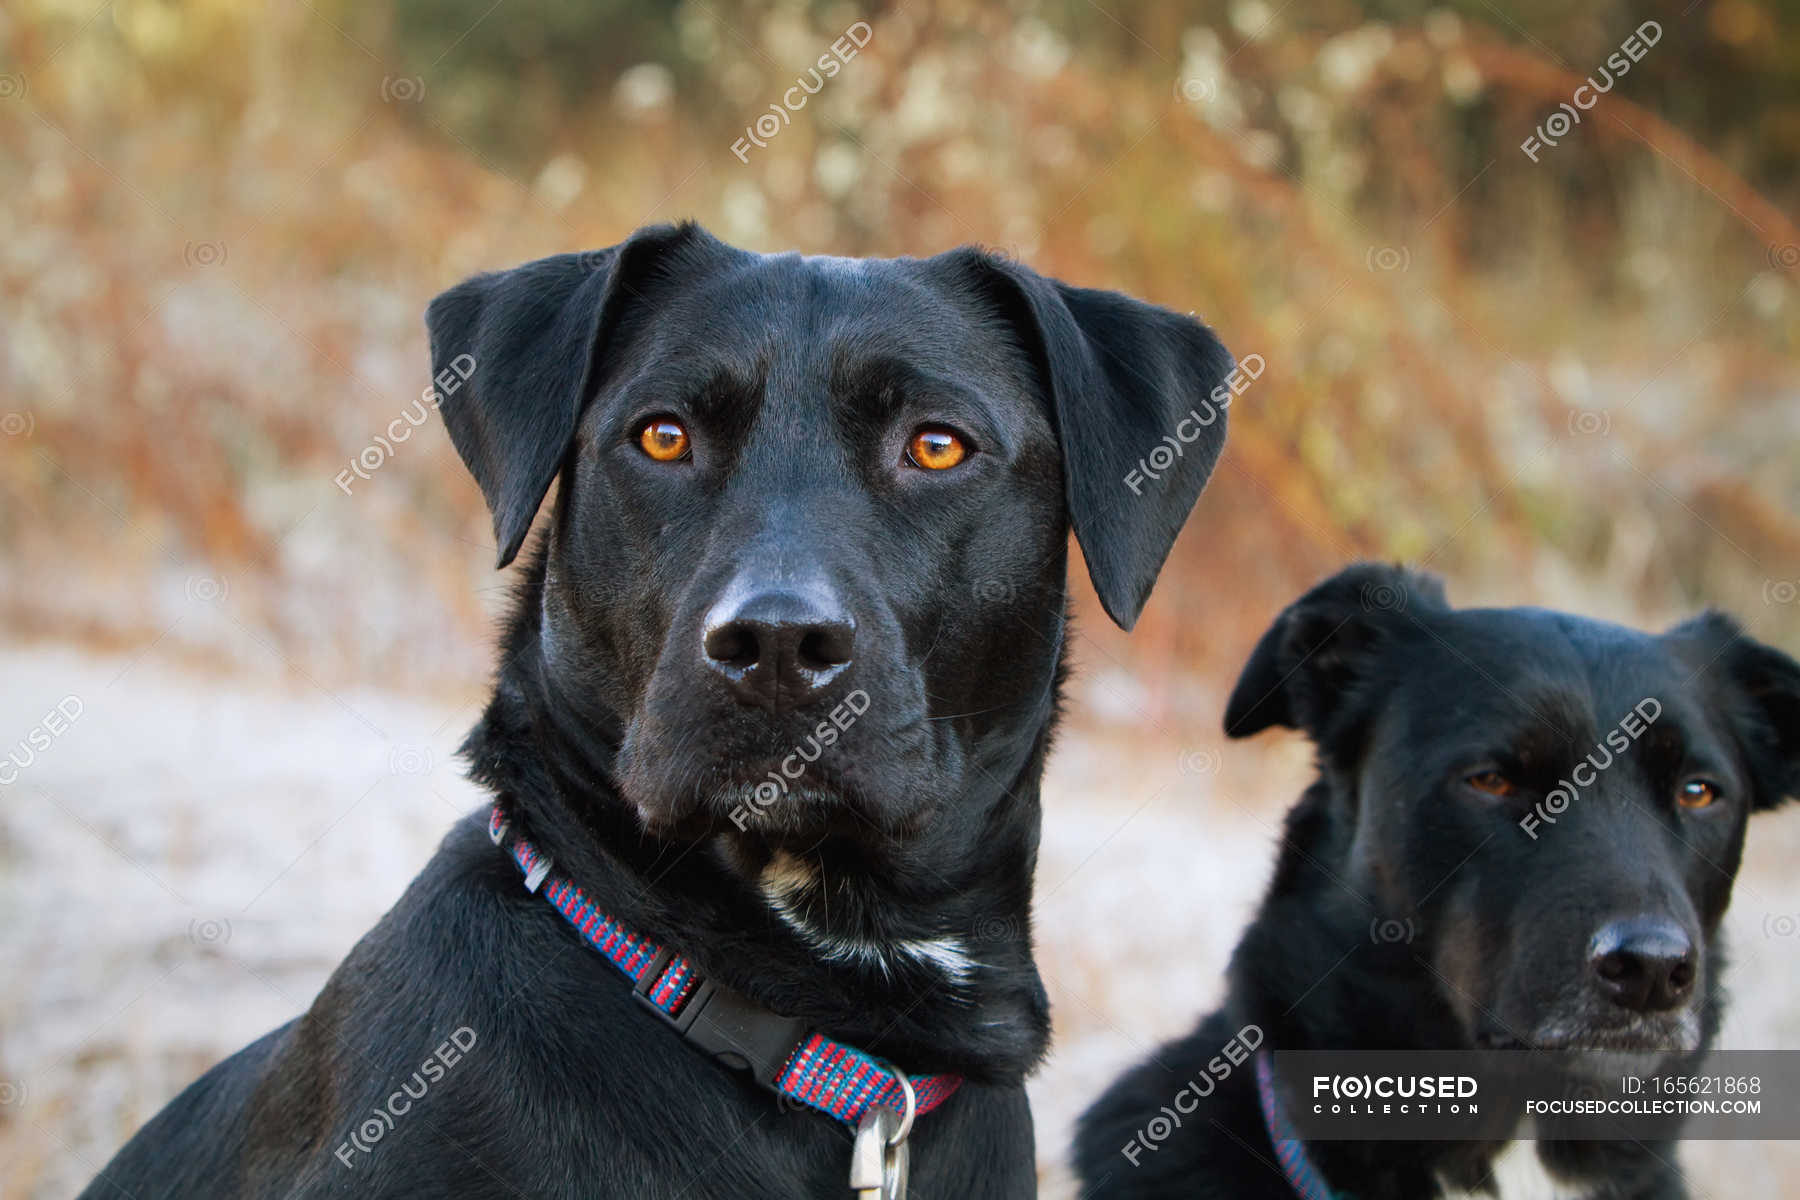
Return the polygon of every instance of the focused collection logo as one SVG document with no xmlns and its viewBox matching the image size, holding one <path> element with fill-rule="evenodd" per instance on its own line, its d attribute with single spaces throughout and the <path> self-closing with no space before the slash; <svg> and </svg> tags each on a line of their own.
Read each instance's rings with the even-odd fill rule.
<svg viewBox="0 0 1800 1200">
<path fill-rule="evenodd" d="M 1422 1075 L 1314 1074 L 1311 1080 L 1312 1111 L 1319 1115 L 1478 1115 L 1479 1080 L 1469 1075 Z"/>
</svg>

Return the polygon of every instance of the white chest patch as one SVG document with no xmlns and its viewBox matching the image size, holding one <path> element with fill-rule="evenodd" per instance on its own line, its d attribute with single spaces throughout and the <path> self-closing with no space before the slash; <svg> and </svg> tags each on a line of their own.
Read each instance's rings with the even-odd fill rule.
<svg viewBox="0 0 1800 1200">
<path fill-rule="evenodd" d="M 1591 1193 L 1585 1185 L 1575 1185 L 1558 1181 L 1544 1166 L 1537 1154 L 1535 1142 L 1518 1140 L 1510 1143 L 1492 1163 L 1490 1168 L 1498 1190 L 1498 1200 L 1587 1200 Z M 1444 1200 L 1496 1200 L 1494 1193 L 1456 1190 L 1445 1187 L 1442 1193 Z"/>
<path fill-rule="evenodd" d="M 835 932 L 815 925 L 806 918 L 815 891 L 822 883 L 811 864 L 784 851 L 778 851 L 760 875 L 759 886 L 775 915 L 825 960 L 865 965 L 879 970 L 885 976 L 891 976 L 897 958 L 932 967 L 957 987 L 968 983 L 979 964 L 971 957 L 961 940 L 953 937 L 880 939 L 859 936 L 853 931 Z"/>
</svg>

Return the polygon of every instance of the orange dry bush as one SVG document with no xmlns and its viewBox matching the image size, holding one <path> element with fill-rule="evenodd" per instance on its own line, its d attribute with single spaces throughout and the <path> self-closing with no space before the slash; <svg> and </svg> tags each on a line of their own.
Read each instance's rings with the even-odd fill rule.
<svg viewBox="0 0 1800 1200">
<path fill-rule="evenodd" d="M 1274 610 L 1312 578 L 1353 554 L 1406 558 L 1459 577 L 1462 592 L 1660 615 L 1707 600 L 1756 611 L 1775 634 L 1800 630 L 1800 606 L 1763 603 L 1800 572 L 1792 419 L 1793 223 L 1728 163 L 1624 90 L 1544 166 L 1529 163 L 1516 144 L 1588 67 L 1442 12 L 1417 25 L 1379 25 L 1324 7 L 1251 35 L 1152 5 L 1127 35 L 1077 36 L 1040 19 L 945 2 L 869 16 L 874 37 L 764 146 L 740 159 L 731 146 L 854 17 L 745 6 L 676 14 L 680 61 L 638 63 L 573 93 L 541 72 L 503 86 L 458 65 L 508 35 L 504 10 L 433 64 L 363 10 L 130 5 L 85 27 L 50 4 L 26 4 L 6 36 L 24 88 L 0 125 L 4 410 L 31 427 L 0 439 L 0 609 L 12 629 L 142 643 L 165 636 L 196 655 L 293 664 L 322 678 L 480 679 L 487 617 L 499 599 L 480 500 L 434 420 L 346 488 L 337 481 L 426 384 L 420 311 L 431 294 L 473 271 L 618 240 L 640 223 L 689 216 L 750 247 L 855 254 L 922 254 L 979 241 L 1074 282 L 1126 289 L 1206 319 L 1268 369 L 1233 406 L 1228 454 L 1135 637 L 1115 638 L 1082 588 L 1088 656 L 1136 668 L 1163 712 L 1179 704 L 1179 678 L 1229 671 Z M 229 581 L 231 604 L 211 621 L 186 621 L 196 580 Z"/>
</svg>

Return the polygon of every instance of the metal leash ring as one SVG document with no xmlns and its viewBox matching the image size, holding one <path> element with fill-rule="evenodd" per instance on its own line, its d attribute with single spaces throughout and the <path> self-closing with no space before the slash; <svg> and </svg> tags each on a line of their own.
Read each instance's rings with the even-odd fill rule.
<svg viewBox="0 0 1800 1200">
<path fill-rule="evenodd" d="M 910 1155 L 907 1141 L 917 1113 L 916 1093 L 908 1077 L 890 1064 L 882 1064 L 900 1084 L 905 1106 L 897 1118 L 893 1107 L 883 1103 L 873 1103 L 864 1112 L 854 1139 L 850 1177 L 850 1189 L 862 1200 L 905 1200 L 908 1188 Z"/>
<path fill-rule="evenodd" d="M 907 1139 L 913 1127 L 917 1112 L 917 1106 L 915 1090 L 908 1076 L 896 1067 L 888 1064 L 888 1069 L 902 1088 L 905 1103 L 900 1126 L 889 1142 L 890 1146 L 898 1145 Z"/>
</svg>

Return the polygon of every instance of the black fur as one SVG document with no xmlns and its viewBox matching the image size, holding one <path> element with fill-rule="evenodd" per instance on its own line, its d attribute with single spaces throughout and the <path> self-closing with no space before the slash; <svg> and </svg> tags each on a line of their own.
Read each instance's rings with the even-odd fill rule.
<svg viewBox="0 0 1800 1200">
<path fill-rule="evenodd" d="M 538 550 L 528 553 L 491 703 L 464 747 L 475 778 L 493 791 L 513 822 L 619 921 L 689 956 L 705 976 L 915 1073 L 958 1072 L 969 1082 L 911 1135 L 913 1194 L 923 1197 L 1012 1197 L 1035 1192 L 1033 1137 L 1022 1081 L 1045 1052 L 1049 1014 L 1030 949 L 1029 907 L 1039 823 L 1038 789 L 1064 664 L 1067 533 L 1076 530 L 1109 613 L 1130 625 L 1220 449 L 1223 421 L 1200 424 L 1181 466 L 1154 489 L 1128 489 L 1124 471 L 1210 396 L 1231 362 L 1197 323 L 1120 296 L 1072 289 L 971 249 L 924 260 L 828 260 L 748 254 L 687 225 L 647 229 L 611 251 L 560 256 L 465 282 L 432 302 L 428 320 L 445 424 L 492 508 L 500 563 L 512 560 L 553 480 L 561 480 Z M 152 1120 L 89 1188 L 98 1196 L 843 1197 L 849 1136 L 833 1119 L 786 1103 L 693 1050 L 633 1002 L 626 979 L 589 948 L 486 838 L 478 815 L 459 825 L 402 900 L 352 952 L 306 1015 L 215 1068 Z M 758 707 L 722 683 L 701 636 L 734 588 L 792 586 L 854 623 L 854 659 L 811 696 Z M 361 1122 L 461 1030 L 472 1044 L 366 1152 L 339 1153 Z M 746 810 L 758 784 L 857 691 L 867 705 L 771 807 Z M 954 426 L 975 451 L 963 465 L 938 473 L 907 465 L 905 446 L 920 425 Z M 650 418 L 679 420 L 693 445 L 685 460 L 653 462 L 636 439 Z M 962 980 L 928 956 L 895 949 L 911 941 L 961 947 L 974 965 Z M 771 901 L 770 879 L 785 880 L 785 917 Z"/>
<path fill-rule="evenodd" d="M 1241 738 L 1275 724 L 1304 730 L 1318 748 L 1319 777 L 1289 814 L 1269 893 L 1231 959 L 1226 1006 L 1120 1078 L 1081 1119 L 1074 1156 L 1088 1197 L 1291 1198 L 1264 1127 L 1251 1066 L 1238 1066 L 1164 1142 L 1123 1152 L 1143 1128 L 1247 1024 L 1261 1029 L 1267 1049 L 1470 1049 L 1519 1045 L 1645 1051 L 1674 1069 L 1710 1044 L 1719 1024 L 1724 953 L 1718 937 L 1751 814 L 1800 792 L 1800 666 L 1711 613 L 1657 637 L 1545 610 L 1452 610 L 1434 578 L 1366 564 L 1345 570 L 1288 608 L 1257 645 L 1227 705 L 1226 732 Z M 1603 921 L 1648 912 L 1679 924 L 1700 949 L 1692 1002 L 1670 1013 L 1620 1015 L 1588 986 L 1588 940 Z M 1443 1180 L 1467 1190 L 1487 1186 L 1497 1144 L 1316 1141 L 1307 1151 L 1334 1190 L 1364 1200 L 1428 1200 Z M 1669 1144 L 1539 1142 L 1544 1164 L 1609 1200 L 1670 1200 L 1687 1195 Z M 1659 698 L 1663 714 L 1534 840 L 1518 823 L 1645 696 Z M 1724 796 L 1706 809 L 1681 811 L 1674 790 L 1696 773 L 1718 781 Z M 1516 794 L 1495 798 L 1467 781 L 1490 768 L 1516 784 Z"/>
</svg>

